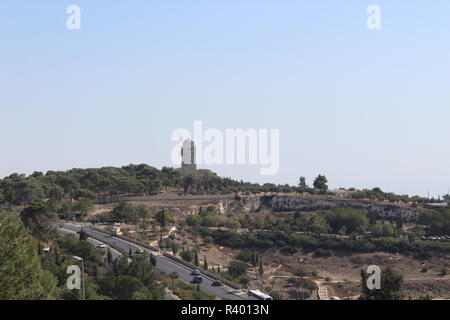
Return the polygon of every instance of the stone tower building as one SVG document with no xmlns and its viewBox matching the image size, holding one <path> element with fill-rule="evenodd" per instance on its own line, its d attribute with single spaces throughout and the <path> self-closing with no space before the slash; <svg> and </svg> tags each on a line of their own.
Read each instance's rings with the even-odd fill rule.
<svg viewBox="0 0 450 320">
<path fill-rule="evenodd" d="M 186 139 L 183 143 L 181 150 L 182 164 L 182 168 L 184 173 L 187 174 L 191 174 L 195 172 L 197 168 L 196 167 L 196 150 L 195 146 L 194 141 L 190 140 L 191 139 Z"/>
</svg>

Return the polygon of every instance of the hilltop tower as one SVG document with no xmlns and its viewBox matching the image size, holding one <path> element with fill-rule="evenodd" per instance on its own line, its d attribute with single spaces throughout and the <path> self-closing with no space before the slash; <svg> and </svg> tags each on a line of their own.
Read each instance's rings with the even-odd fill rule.
<svg viewBox="0 0 450 320">
<path fill-rule="evenodd" d="M 196 165 L 196 148 L 194 143 L 195 142 L 189 139 L 187 139 L 183 142 L 181 150 L 182 165 L 182 168 L 185 174 L 191 174 L 195 172 L 197 168 Z"/>
</svg>

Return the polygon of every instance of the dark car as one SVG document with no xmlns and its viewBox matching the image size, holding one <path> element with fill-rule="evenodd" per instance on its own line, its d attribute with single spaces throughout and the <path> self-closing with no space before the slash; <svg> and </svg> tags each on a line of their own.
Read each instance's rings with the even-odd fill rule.
<svg viewBox="0 0 450 320">
<path fill-rule="evenodd" d="M 212 286 L 221 286 L 224 284 L 219 280 L 215 280 L 212 282 Z"/>
<path fill-rule="evenodd" d="M 200 276 L 196 276 L 195 278 L 194 276 L 192 283 L 197 284 L 197 283 L 201 283 L 203 282 L 203 278 Z"/>
</svg>

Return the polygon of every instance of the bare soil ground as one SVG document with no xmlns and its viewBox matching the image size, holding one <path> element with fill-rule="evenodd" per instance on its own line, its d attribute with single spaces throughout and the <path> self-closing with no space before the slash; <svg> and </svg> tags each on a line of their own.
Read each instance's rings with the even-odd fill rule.
<svg viewBox="0 0 450 320">
<path fill-rule="evenodd" d="M 141 201 L 131 202 L 134 204 L 138 204 L 143 203 L 150 207 L 154 213 L 155 213 L 163 209 L 166 209 L 171 211 L 176 219 L 184 219 L 187 215 L 191 214 L 195 214 L 199 212 L 200 208 L 205 209 L 209 206 L 221 207 L 218 201 L 204 200 L 179 200 L 177 201 Z"/>
<path fill-rule="evenodd" d="M 406 295 L 413 298 L 428 297 L 450 299 L 450 275 L 441 276 L 442 268 L 450 268 L 450 258 L 432 258 L 425 261 L 421 261 L 405 256 L 380 252 L 367 254 L 340 254 L 325 258 L 319 258 L 311 254 L 303 254 L 285 255 L 273 250 L 265 252 L 262 256 L 265 271 L 263 277 L 259 275 L 257 269 L 248 264 L 248 275 L 251 281 L 249 287 L 267 291 L 274 290 L 282 292 L 287 299 L 303 299 L 302 293 L 297 290 L 287 283 L 288 279 L 294 277 L 295 272 L 300 269 L 308 273 L 306 278 L 322 280 L 327 282 L 329 292 L 329 296 L 335 296 L 344 299 L 356 299 L 360 292 L 360 270 L 371 265 L 377 265 L 383 268 L 391 266 L 404 274 L 405 289 Z M 220 266 L 223 271 L 229 262 L 233 260 L 239 251 L 214 245 L 203 247 L 198 257 L 201 263 L 206 255 L 209 266 Z M 191 247 L 195 243 L 202 243 L 201 239 L 187 234 L 186 238 Z M 310 299 L 316 299 L 317 292 L 312 292 Z M 319 275 L 315 278 L 310 275 L 314 270 Z"/>
<path fill-rule="evenodd" d="M 443 258 L 433 258 L 425 261 L 421 261 L 400 255 L 386 253 L 346 254 L 335 255 L 327 258 L 321 258 L 315 257 L 311 254 L 303 254 L 299 253 L 292 255 L 284 255 L 278 252 L 268 252 L 263 256 L 267 263 L 278 264 L 283 264 L 282 271 L 293 274 L 295 270 L 302 269 L 306 271 L 316 271 L 321 279 L 329 278 L 333 284 L 330 289 L 332 295 L 342 298 L 347 298 L 355 295 L 359 293 L 360 270 L 366 268 L 370 265 L 377 265 L 383 268 L 390 266 L 403 273 L 404 277 L 406 294 L 416 298 L 427 295 L 443 298 L 450 298 L 450 275 L 442 276 L 441 273 L 442 269 L 450 267 L 450 262 L 449 257 Z"/>
</svg>

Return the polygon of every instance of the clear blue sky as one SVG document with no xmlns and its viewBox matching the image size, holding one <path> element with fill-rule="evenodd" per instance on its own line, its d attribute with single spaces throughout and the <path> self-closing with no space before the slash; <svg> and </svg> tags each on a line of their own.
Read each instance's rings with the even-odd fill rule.
<svg viewBox="0 0 450 320">
<path fill-rule="evenodd" d="M 176 128 L 192 128 L 194 120 L 202 120 L 206 128 L 279 128 L 281 137 L 280 171 L 277 176 L 261 177 L 257 166 L 215 166 L 210 168 L 224 176 L 253 181 L 296 184 L 300 175 L 306 176 L 309 183 L 319 172 L 327 176 L 331 187 L 380 187 L 386 191 L 425 195 L 428 189 L 434 196 L 445 194 L 450 183 L 450 80 L 450 2 L 446 0 L 425 1 L 349 0 L 307 1 L 279 0 L 106 1 L 102 0 L 39 1 L 1 0 L 0 5 L 0 89 L 1 143 L 0 177 L 15 172 L 26 173 L 82 167 L 120 166 L 132 163 L 146 163 L 158 167 L 170 165 L 171 133 Z M 81 7 L 81 31 L 66 30 L 66 9 L 71 3 Z M 382 12 L 382 30 L 368 30 L 366 9 L 371 4 L 380 5 Z"/>
</svg>

